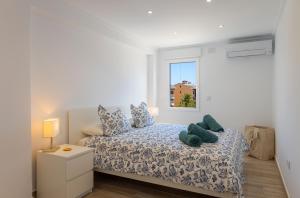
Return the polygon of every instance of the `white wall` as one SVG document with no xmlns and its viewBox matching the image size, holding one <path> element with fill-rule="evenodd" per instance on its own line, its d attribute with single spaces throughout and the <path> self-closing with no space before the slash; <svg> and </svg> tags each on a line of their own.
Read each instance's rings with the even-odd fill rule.
<svg viewBox="0 0 300 198">
<path fill-rule="evenodd" d="M 275 59 L 274 82 L 274 123 L 276 128 L 277 152 L 277 158 L 289 192 L 290 196 L 294 198 L 300 197 L 300 191 L 299 187 L 300 181 L 300 159 L 299 150 L 300 134 L 299 130 L 300 116 L 300 80 L 299 76 L 300 72 L 300 25 L 299 21 L 300 17 L 300 0 L 287 0 L 276 34 L 276 52 Z M 291 160 L 291 170 L 288 170 L 287 165 L 287 160 Z"/>
<path fill-rule="evenodd" d="M 15 198 L 27 198 L 31 197 L 31 150 L 30 127 L 30 56 L 29 39 L 30 5 L 28 0 L 2 0 L 0 3 L 0 66 L 1 70 L 0 75 L 0 86 L 1 94 L 0 105 L 1 113 L 0 118 L 1 122 L 0 127 L 0 154 L 1 158 L 0 167 L 0 197 Z"/>
<path fill-rule="evenodd" d="M 156 54 L 152 54 L 147 56 L 147 68 L 148 66 L 147 75 L 148 75 L 147 78 L 147 103 L 149 107 L 156 107 L 157 105 L 157 89 L 156 91 L 157 85 L 157 78 L 156 73 L 157 63 L 157 59 Z"/>
<path fill-rule="evenodd" d="M 57 117 L 60 119 L 61 131 L 60 135 L 55 139 L 55 143 L 59 144 L 67 142 L 67 111 L 73 108 L 88 107 L 96 107 L 100 104 L 105 105 L 124 105 L 128 107 L 132 103 L 137 104 L 142 101 L 147 101 L 147 52 L 114 39 L 104 36 L 94 29 L 78 24 L 69 21 L 64 18 L 59 18 L 38 8 L 34 8 L 32 14 L 32 63 L 31 67 L 32 111 L 32 130 L 33 152 L 41 148 L 49 145 L 49 139 L 42 139 L 42 121 L 46 118 Z"/>
<path fill-rule="evenodd" d="M 272 80 L 273 58 L 272 56 L 253 57 L 232 59 L 227 59 L 225 53 L 225 43 L 218 44 L 197 47 L 169 49 L 160 50 L 159 55 L 159 62 L 157 70 L 158 78 L 157 88 L 158 92 L 158 105 L 160 109 L 159 121 L 164 122 L 188 124 L 192 122 L 199 122 L 205 114 L 210 113 L 226 127 L 231 127 L 243 130 L 246 124 L 256 124 L 272 126 Z M 176 110 L 172 110 L 168 109 L 169 101 L 168 65 L 166 63 L 166 59 L 182 58 L 187 57 L 200 57 L 200 111 L 196 112 Z M 211 96 L 211 100 L 207 99 Z"/>
</svg>

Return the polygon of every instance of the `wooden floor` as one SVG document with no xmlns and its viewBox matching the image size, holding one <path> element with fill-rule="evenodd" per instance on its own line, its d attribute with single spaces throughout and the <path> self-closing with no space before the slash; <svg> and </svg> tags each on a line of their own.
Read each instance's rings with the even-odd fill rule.
<svg viewBox="0 0 300 198">
<path fill-rule="evenodd" d="M 287 198 L 287 196 L 281 178 L 278 168 L 275 161 L 263 161 L 248 157 L 245 157 L 245 166 L 246 182 L 243 187 L 244 192 L 246 197 L 253 198 Z"/>
<path fill-rule="evenodd" d="M 98 173 L 95 173 L 95 188 L 93 192 L 84 198 L 193 198 L 210 197 L 207 196 L 159 186 L 117 177 Z M 246 182 L 243 187 L 244 193 L 246 198 L 285 198 L 287 197 L 282 183 L 278 169 L 274 161 L 262 161 L 249 157 L 245 157 L 245 166 Z"/>
</svg>

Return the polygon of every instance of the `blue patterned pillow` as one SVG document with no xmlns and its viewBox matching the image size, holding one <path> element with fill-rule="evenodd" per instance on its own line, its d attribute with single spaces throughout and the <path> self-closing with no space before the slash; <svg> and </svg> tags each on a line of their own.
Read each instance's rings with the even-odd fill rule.
<svg viewBox="0 0 300 198">
<path fill-rule="evenodd" d="M 103 106 L 99 105 L 98 110 L 98 114 L 100 118 L 100 120 L 102 124 L 103 130 L 103 134 L 106 136 L 110 136 L 119 134 L 130 130 L 131 126 L 129 121 L 119 108 L 114 112 L 111 113 L 106 110 Z"/>
<path fill-rule="evenodd" d="M 134 126 L 137 128 L 144 128 L 142 127 L 153 125 L 155 122 L 153 118 L 148 111 L 146 103 L 142 102 L 138 107 L 136 107 L 133 105 L 131 105 L 131 112 L 134 123 Z"/>
</svg>

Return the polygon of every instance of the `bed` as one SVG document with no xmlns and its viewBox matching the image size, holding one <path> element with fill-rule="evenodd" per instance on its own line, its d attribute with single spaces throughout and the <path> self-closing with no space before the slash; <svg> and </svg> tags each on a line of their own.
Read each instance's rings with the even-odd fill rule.
<svg viewBox="0 0 300 198">
<path fill-rule="evenodd" d="M 69 111 L 69 144 L 79 144 L 93 148 L 95 149 L 94 163 L 95 171 L 147 182 L 189 191 L 219 197 L 243 197 L 242 188 L 243 178 L 242 174 L 244 153 L 246 145 L 242 134 L 236 130 L 228 129 L 223 133 L 214 133 L 219 137 L 219 141 L 214 144 L 204 144 L 199 148 L 193 148 L 183 144 L 179 141 L 178 136 L 180 131 L 186 129 L 186 125 L 166 124 L 157 124 L 148 127 L 137 129 L 134 128 L 128 132 L 109 137 L 100 136 L 84 137 L 80 131 L 98 117 L 95 108 L 88 108 Z"/>
</svg>

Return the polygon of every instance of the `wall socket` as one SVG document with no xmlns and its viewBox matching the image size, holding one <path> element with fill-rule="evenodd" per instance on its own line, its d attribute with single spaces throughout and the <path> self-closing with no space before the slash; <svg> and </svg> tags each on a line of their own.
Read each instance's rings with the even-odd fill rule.
<svg viewBox="0 0 300 198">
<path fill-rule="evenodd" d="M 290 172 L 291 169 L 291 162 L 292 161 L 288 160 L 285 162 L 287 163 L 287 167 Z"/>
<path fill-rule="evenodd" d="M 212 96 L 207 96 L 206 99 L 207 102 L 211 102 L 212 98 Z"/>
<path fill-rule="evenodd" d="M 207 50 L 208 54 L 216 53 L 216 48 L 208 48 Z"/>
</svg>

